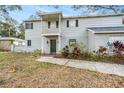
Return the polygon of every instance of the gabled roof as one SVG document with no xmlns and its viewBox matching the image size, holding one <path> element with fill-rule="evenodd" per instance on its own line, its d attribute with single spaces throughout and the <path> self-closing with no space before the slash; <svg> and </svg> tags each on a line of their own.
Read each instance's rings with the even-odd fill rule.
<svg viewBox="0 0 124 93">
<path fill-rule="evenodd" d="M 95 33 L 100 33 L 98 34 L 102 33 L 104 34 L 105 33 L 124 33 L 124 26 L 117 26 L 115 27 L 93 27 L 87 28 L 87 30 L 92 32 Z"/>
</svg>

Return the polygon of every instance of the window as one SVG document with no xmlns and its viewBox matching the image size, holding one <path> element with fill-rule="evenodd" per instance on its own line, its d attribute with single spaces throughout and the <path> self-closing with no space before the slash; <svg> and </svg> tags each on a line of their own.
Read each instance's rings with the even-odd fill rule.
<svg viewBox="0 0 124 93">
<path fill-rule="evenodd" d="M 26 29 L 33 29 L 33 23 L 26 23 L 25 26 Z"/>
<path fill-rule="evenodd" d="M 69 45 L 75 45 L 76 43 L 76 39 L 69 39 Z"/>
<path fill-rule="evenodd" d="M 56 28 L 60 27 L 59 26 L 59 21 L 56 21 Z"/>
<path fill-rule="evenodd" d="M 48 20 L 48 28 L 50 28 L 51 24 L 50 20 L 49 22 Z"/>
<path fill-rule="evenodd" d="M 75 21 L 75 26 L 78 27 L 78 20 Z"/>
<path fill-rule="evenodd" d="M 67 20 L 67 27 L 69 27 L 69 20 Z"/>
<path fill-rule="evenodd" d="M 27 40 L 27 46 L 31 46 L 31 40 Z"/>
</svg>

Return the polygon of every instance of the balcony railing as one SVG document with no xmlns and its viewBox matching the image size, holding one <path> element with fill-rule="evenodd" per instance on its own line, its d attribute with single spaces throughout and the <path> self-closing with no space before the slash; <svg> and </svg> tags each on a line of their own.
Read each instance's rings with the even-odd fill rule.
<svg viewBox="0 0 124 93">
<path fill-rule="evenodd" d="M 60 34 L 59 30 L 57 29 L 43 29 L 42 32 L 42 34 L 50 34 L 55 35 L 53 34 L 57 35 L 55 34 Z"/>
</svg>

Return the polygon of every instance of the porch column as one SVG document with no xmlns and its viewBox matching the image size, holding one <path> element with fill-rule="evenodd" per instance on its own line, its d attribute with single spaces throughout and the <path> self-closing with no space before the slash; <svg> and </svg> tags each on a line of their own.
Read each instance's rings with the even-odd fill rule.
<svg viewBox="0 0 124 93">
<path fill-rule="evenodd" d="M 58 51 L 56 52 L 60 53 L 61 47 L 61 38 L 59 34 L 58 39 Z"/>
<path fill-rule="evenodd" d="M 43 29 L 42 16 L 41 18 L 41 52 L 43 55 L 44 51 L 44 36 L 42 35 Z"/>
<path fill-rule="evenodd" d="M 59 30 L 58 43 L 58 53 L 60 53 L 61 47 L 61 14 L 59 14 Z"/>
</svg>

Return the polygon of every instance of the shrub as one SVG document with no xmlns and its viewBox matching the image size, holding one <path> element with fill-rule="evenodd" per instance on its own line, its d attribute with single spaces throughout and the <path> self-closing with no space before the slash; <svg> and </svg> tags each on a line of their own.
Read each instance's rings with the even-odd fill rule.
<svg viewBox="0 0 124 93">
<path fill-rule="evenodd" d="M 72 52 L 74 58 L 78 58 L 80 56 L 81 52 L 80 48 L 79 47 L 75 47 L 73 50 L 73 54 Z"/>
<path fill-rule="evenodd" d="M 65 46 L 65 49 L 64 47 L 61 53 L 63 57 L 67 58 L 69 55 L 69 47 L 67 46 Z"/>
<path fill-rule="evenodd" d="M 124 49 L 124 44 L 120 41 L 117 41 L 113 42 L 113 44 L 115 49 L 113 51 L 116 55 L 121 56 L 123 55 Z"/>
<path fill-rule="evenodd" d="M 42 52 L 41 54 L 41 50 L 37 49 L 33 51 L 32 54 L 32 55 L 38 57 L 36 56 L 41 56 Z"/>
<path fill-rule="evenodd" d="M 65 46 L 65 48 L 63 48 L 62 53 L 61 51 L 62 55 L 63 56 L 59 55 L 59 57 L 61 57 L 73 59 L 79 59 L 84 60 L 95 61 L 104 62 L 115 63 L 124 64 L 123 59 L 124 61 L 124 56 L 120 56 L 120 53 L 121 55 L 123 51 L 124 53 L 124 44 L 123 44 L 119 42 L 114 42 L 114 44 L 113 44 L 115 47 L 115 53 L 119 54 L 119 56 L 117 55 L 109 55 L 107 52 L 108 49 L 106 47 L 100 46 L 98 50 L 97 51 L 97 52 L 92 53 L 84 50 L 84 46 L 82 49 L 77 45 L 69 46 Z"/>
<path fill-rule="evenodd" d="M 98 55 L 102 55 L 102 56 L 107 54 L 107 48 L 102 46 L 100 46 L 97 52 Z"/>
<path fill-rule="evenodd" d="M 85 51 L 86 49 L 86 47 L 82 42 L 78 43 L 77 41 L 77 43 L 69 46 L 69 49 L 72 54 L 74 50 L 74 48 L 79 48 L 81 53 Z"/>
</svg>

